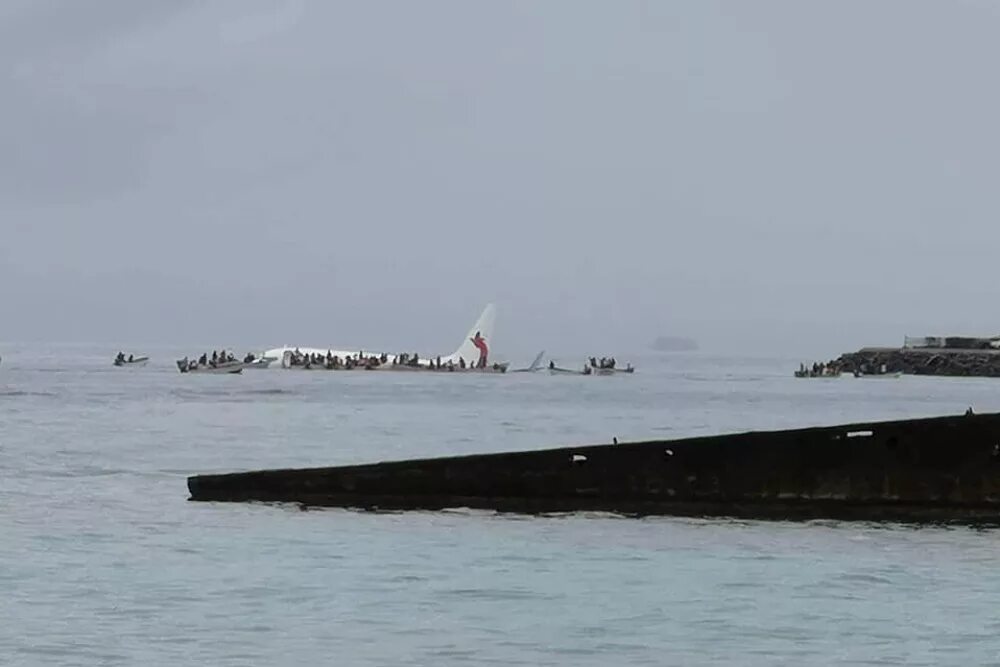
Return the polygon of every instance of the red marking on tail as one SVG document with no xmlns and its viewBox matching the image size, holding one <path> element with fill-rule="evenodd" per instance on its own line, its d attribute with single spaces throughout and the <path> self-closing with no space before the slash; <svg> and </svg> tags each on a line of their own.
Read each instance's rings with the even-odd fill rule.
<svg viewBox="0 0 1000 667">
<path fill-rule="evenodd" d="M 479 351 L 478 367 L 485 367 L 487 364 L 489 350 L 485 340 L 479 331 L 477 331 L 474 337 L 470 339 L 470 340 Z"/>
</svg>

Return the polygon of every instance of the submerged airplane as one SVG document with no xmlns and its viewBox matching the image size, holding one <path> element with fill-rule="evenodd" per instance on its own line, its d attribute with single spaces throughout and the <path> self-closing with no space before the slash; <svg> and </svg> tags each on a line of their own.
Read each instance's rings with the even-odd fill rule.
<svg viewBox="0 0 1000 667">
<path fill-rule="evenodd" d="M 492 338 L 495 321 L 495 308 L 493 304 L 488 304 L 476 322 L 462 341 L 458 348 L 450 355 L 440 357 L 442 365 L 452 364 L 459 365 L 462 361 L 468 368 L 492 368 L 492 363 L 489 359 L 490 352 L 488 343 Z M 360 357 L 381 356 L 383 353 L 364 348 L 345 349 L 294 347 L 286 346 L 267 350 L 255 363 L 257 367 L 267 367 L 277 361 L 283 367 L 288 367 L 291 356 L 296 352 L 305 356 L 316 355 L 325 357 L 329 354 L 342 359 Z M 428 367 L 436 362 L 436 358 L 421 358 L 415 363 L 419 366 Z M 396 357 L 396 353 L 385 353 L 390 360 Z M 506 369 L 507 364 L 503 362 L 501 366 Z"/>
</svg>

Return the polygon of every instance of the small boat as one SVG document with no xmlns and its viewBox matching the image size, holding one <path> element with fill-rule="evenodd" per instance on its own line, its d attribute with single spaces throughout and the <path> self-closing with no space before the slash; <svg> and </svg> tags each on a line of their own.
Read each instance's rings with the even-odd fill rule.
<svg viewBox="0 0 1000 667">
<path fill-rule="evenodd" d="M 818 373 L 814 373 L 809 370 L 804 371 L 795 371 L 793 375 L 797 378 L 812 378 L 827 379 L 838 378 L 842 375 L 840 371 Z"/>
<path fill-rule="evenodd" d="M 895 379 L 899 378 L 903 375 L 902 371 L 893 372 L 869 373 L 863 373 L 855 371 L 853 376 L 857 378 L 876 379 Z"/>
<path fill-rule="evenodd" d="M 619 374 L 629 374 L 634 373 L 634 368 L 630 366 L 624 368 L 590 367 L 581 374 L 585 375 L 604 376 L 613 376 Z"/>
<path fill-rule="evenodd" d="M 114 360 L 113 365 L 117 367 L 144 367 L 149 361 L 149 356 L 139 356 L 141 357 L 124 358 L 119 357 Z"/>
<path fill-rule="evenodd" d="M 176 361 L 180 373 L 219 374 L 239 374 L 250 365 L 248 363 L 237 360 L 212 364 L 212 363 L 202 365 L 195 361 L 190 361 L 186 358 Z"/>
<path fill-rule="evenodd" d="M 607 358 L 603 357 L 598 361 L 596 357 L 590 357 L 589 362 L 585 367 L 582 374 L 586 375 L 607 376 L 612 376 L 621 373 L 629 374 L 634 373 L 634 368 L 630 363 L 623 367 L 618 367 L 614 357 Z"/>
<path fill-rule="evenodd" d="M 582 370 L 569 369 L 558 367 L 551 363 L 548 368 L 550 375 L 573 375 L 596 376 L 613 376 L 619 374 L 631 374 L 636 370 L 630 365 L 623 368 L 601 367 L 602 366 L 585 365 Z"/>
</svg>

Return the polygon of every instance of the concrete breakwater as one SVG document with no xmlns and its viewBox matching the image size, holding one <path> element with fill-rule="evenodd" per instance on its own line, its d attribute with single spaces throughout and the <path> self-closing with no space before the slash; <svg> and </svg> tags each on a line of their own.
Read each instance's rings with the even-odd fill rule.
<svg viewBox="0 0 1000 667">
<path fill-rule="evenodd" d="M 891 373 L 900 371 L 906 374 L 919 375 L 1000 377 L 1000 350 L 986 349 L 900 348 L 863 348 L 857 352 L 842 354 L 835 363 L 846 372 L 865 372 L 865 369 L 879 369 L 884 365 L 887 372 Z"/>
<path fill-rule="evenodd" d="M 871 520 L 1000 522 L 1000 413 L 919 419 L 657 441 L 402 461 L 324 468 L 273 470 L 189 477 L 191 500 L 243 502 L 250 501 L 299 503 L 305 506 L 350 507 L 389 510 L 435 509 L 462 507 L 526 513 L 603 510 L 637 515 L 650 514 L 804 519 L 817 517 Z"/>
</svg>

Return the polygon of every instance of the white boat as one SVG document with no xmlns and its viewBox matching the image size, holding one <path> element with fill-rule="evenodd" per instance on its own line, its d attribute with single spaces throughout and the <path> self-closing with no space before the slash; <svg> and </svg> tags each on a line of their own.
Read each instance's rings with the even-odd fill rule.
<svg viewBox="0 0 1000 667">
<path fill-rule="evenodd" d="M 149 361 L 149 356 L 141 356 L 139 357 L 135 357 L 123 359 L 121 358 L 116 358 L 113 363 L 115 367 L 144 367 Z"/>
<path fill-rule="evenodd" d="M 226 362 L 202 365 L 195 361 L 190 361 L 186 358 L 176 361 L 180 373 L 219 374 L 239 374 L 250 364 L 237 360 Z"/>
<path fill-rule="evenodd" d="M 841 377 L 841 371 L 827 371 L 814 373 L 810 370 L 798 370 L 794 372 L 794 378 L 823 379 L 833 379 Z"/>
<path fill-rule="evenodd" d="M 630 374 L 634 372 L 634 368 L 630 363 L 623 367 L 619 367 L 614 359 L 601 358 L 599 362 L 595 357 L 591 357 L 586 367 L 586 374 L 590 375 L 605 376 L 611 376 L 621 373 Z"/>
<path fill-rule="evenodd" d="M 455 364 L 444 364 L 440 366 L 399 364 L 383 364 L 371 370 L 385 371 L 431 373 L 479 374 L 502 374 L 508 371 L 509 364 L 505 362 L 498 362 L 485 367 L 476 367 L 468 365 L 464 368 Z M 355 369 L 367 370 L 360 366 Z"/>
<path fill-rule="evenodd" d="M 576 370 L 557 367 L 550 365 L 549 370 L 550 375 L 573 375 L 596 376 L 611 376 L 619 374 L 630 374 L 634 372 L 634 368 L 630 366 L 622 369 L 593 367 L 588 365 L 584 366 L 583 370 Z"/>
<path fill-rule="evenodd" d="M 583 374 L 598 376 L 612 376 L 620 374 L 629 374 L 634 373 L 634 368 L 630 366 L 620 369 L 616 368 L 608 368 L 590 367 L 590 372 L 586 372 Z"/>
<path fill-rule="evenodd" d="M 881 373 L 863 373 L 855 372 L 854 375 L 856 378 L 873 379 L 895 379 L 900 378 L 903 374 L 901 370 L 896 372 L 888 373 L 889 372 Z"/>
</svg>

